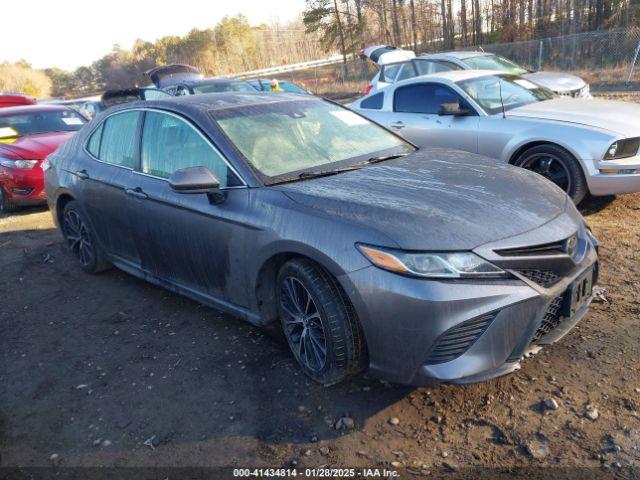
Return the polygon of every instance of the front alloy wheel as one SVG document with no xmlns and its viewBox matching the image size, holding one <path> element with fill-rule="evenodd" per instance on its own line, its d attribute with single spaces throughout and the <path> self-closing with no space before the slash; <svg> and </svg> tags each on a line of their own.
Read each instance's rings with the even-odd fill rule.
<svg viewBox="0 0 640 480">
<path fill-rule="evenodd" d="M 287 276 L 281 284 L 280 305 L 285 317 L 282 320 L 285 334 L 297 359 L 303 367 L 314 373 L 320 372 L 326 366 L 327 356 L 326 337 L 318 309 L 312 296 L 302 283 L 296 278 Z"/>
<path fill-rule="evenodd" d="M 295 258 L 284 264 L 278 274 L 276 281 L 276 290 L 277 304 L 283 332 L 289 346 L 296 360 L 304 372 L 314 380 L 326 386 L 340 382 L 348 376 L 362 370 L 366 365 L 366 348 L 360 325 L 349 300 L 339 286 L 336 279 L 314 262 L 301 258 Z"/>
</svg>

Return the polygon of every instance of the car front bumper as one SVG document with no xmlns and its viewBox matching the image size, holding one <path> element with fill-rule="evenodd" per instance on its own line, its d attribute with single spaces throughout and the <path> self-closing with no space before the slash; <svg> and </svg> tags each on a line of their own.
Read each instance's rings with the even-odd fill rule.
<svg viewBox="0 0 640 480">
<path fill-rule="evenodd" d="M 39 164 L 30 169 L 17 169 L 0 166 L 0 185 L 5 195 L 18 205 L 31 205 L 46 203 L 46 195 L 44 191 L 44 177 L 43 172 Z"/>
<path fill-rule="evenodd" d="M 568 291 L 577 279 L 581 279 L 590 269 L 594 270 L 593 284 L 597 278 L 597 254 L 595 244 L 588 240 L 580 262 L 552 286 L 544 287 L 526 279 L 517 278 L 499 281 L 433 281 L 400 276 L 371 266 L 346 275 L 339 279 L 350 296 L 363 327 L 368 349 L 370 373 L 379 378 L 396 383 L 416 385 L 426 385 L 438 382 L 465 383 L 485 380 L 517 370 L 522 359 L 542 346 L 554 343 L 567 333 L 586 313 L 591 295 L 580 309 L 572 313 L 568 312 L 570 301 Z M 451 360 L 436 362 L 430 361 L 434 351 L 445 345 L 452 346 L 449 333 L 458 329 L 469 332 L 467 325 L 485 317 L 490 319 L 487 325 L 463 352 Z M 539 334 L 543 324 L 547 327 L 541 339 Z"/>
</svg>

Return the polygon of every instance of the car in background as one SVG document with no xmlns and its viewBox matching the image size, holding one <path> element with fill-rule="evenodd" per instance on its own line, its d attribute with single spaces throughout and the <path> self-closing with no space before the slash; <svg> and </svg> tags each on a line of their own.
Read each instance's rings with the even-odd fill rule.
<svg viewBox="0 0 640 480">
<path fill-rule="evenodd" d="M 299 86 L 294 83 L 287 81 L 282 81 L 278 80 L 278 84 L 282 91 L 292 93 L 310 94 L 312 93 Z M 272 81 L 265 79 L 261 79 L 251 79 L 246 81 L 257 90 L 260 91 L 272 91 L 271 85 Z"/>
<path fill-rule="evenodd" d="M 395 60 L 399 52 L 404 50 L 393 49 L 386 53 L 379 53 L 377 57 L 374 52 L 367 57 L 378 63 L 380 69 L 364 93 L 368 94 L 372 90 L 380 89 L 393 83 L 417 76 L 451 70 L 491 70 L 518 75 L 552 91 L 558 95 L 576 98 L 592 98 L 588 84 L 581 78 L 568 73 L 540 71 L 536 72 L 530 71 L 503 57 L 488 52 L 470 51 L 458 51 L 442 53 L 421 55 L 413 59 Z M 388 57 L 394 53 L 396 57 Z"/>
<path fill-rule="evenodd" d="M 246 81 L 233 79 L 219 78 L 205 79 L 199 71 L 194 67 L 176 64 L 155 68 L 150 70 L 145 73 L 151 80 L 156 87 L 174 96 L 193 95 L 197 94 L 227 92 L 255 92 L 255 88 Z"/>
<path fill-rule="evenodd" d="M 0 212 L 5 213 L 11 212 L 22 206 L 46 203 L 42 165 L 44 159 L 61 144 L 73 136 L 88 121 L 81 115 L 68 107 L 38 105 L 6 108 L 0 109 Z"/>
<path fill-rule="evenodd" d="M 559 340 L 586 314 L 598 274 L 596 244 L 580 214 L 564 193 L 538 175 L 485 157 L 448 149 L 419 149 L 362 116 L 316 96 L 282 93 L 271 95 L 255 92 L 204 95 L 119 105 L 99 115 L 74 138 L 50 157 L 50 167 L 45 173 L 49 207 L 81 269 L 92 274 L 113 265 L 139 277 L 262 326 L 279 324 L 296 361 L 309 377 L 328 386 L 368 367 L 372 374 L 389 381 L 419 385 L 439 381 L 462 383 L 481 381 L 517 370 L 523 357 Z"/>
<path fill-rule="evenodd" d="M 0 93 L 0 108 L 4 108 L 11 107 L 29 105 L 36 105 L 38 101 L 34 98 L 25 94 L 15 93 Z"/>
<path fill-rule="evenodd" d="M 133 87 L 135 88 L 107 90 L 98 101 L 94 100 L 83 103 L 78 110 L 90 120 L 100 112 L 105 110 L 110 107 L 124 103 L 140 100 L 154 100 L 171 97 L 169 93 L 159 89 L 151 87 Z"/>
<path fill-rule="evenodd" d="M 419 146 L 458 149 L 481 154 L 536 172 L 549 179 L 568 194 L 577 205 L 589 191 L 593 196 L 640 192 L 640 127 L 637 120 L 640 116 L 640 105 L 621 102 L 564 98 L 520 76 L 501 72 L 474 70 L 458 70 L 412 78 L 394 84 L 360 99 L 349 105 L 357 112 L 396 132 Z"/>
</svg>

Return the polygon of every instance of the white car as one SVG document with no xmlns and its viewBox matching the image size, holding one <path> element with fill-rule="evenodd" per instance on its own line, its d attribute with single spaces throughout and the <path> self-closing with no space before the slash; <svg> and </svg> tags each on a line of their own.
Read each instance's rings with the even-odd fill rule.
<svg viewBox="0 0 640 480">
<path fill-rule="evenodd" d="M 383 88 L 393 83 L 417 76 L 455 70 L 493 70 L 518 75 L 550 90 L 559 95 L 577 98 L 592 98 L 589 86 L 584 80 L 577 76 L 562 72 L 554 72 L 544 71 L 532 72 L 503 57 L 491 53 L 475 51 L 458 51 L 423 55 L 416 57 L 413 51 L 402 50 L 391 47 L 378 46 L 363 50 L 362 55 L 377 63 L 380 69 L 364 93 Z"/>
<path fill-rule="evenodd" d="M 395 131 L 418 146 L 436 146 L 478 153 L 532 170 L 546 177 L 560 187 L 578 204 L 588 192 L 594 195 L 608 195 L 640 191 L 640 123 L 640 105 L 622 102 L 562 98 L 520 76 L 493 71 L 467 70 L 444 72 L 401 81 L 361 98 L 349 106 L 357 112 Z"/>
</svg>

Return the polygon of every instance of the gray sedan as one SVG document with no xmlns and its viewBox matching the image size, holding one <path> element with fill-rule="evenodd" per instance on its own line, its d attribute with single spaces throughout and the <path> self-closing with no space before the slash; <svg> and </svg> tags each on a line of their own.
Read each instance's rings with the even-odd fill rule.
<svg viewBox="0 0 640 480">
<path fill-rule="evenodd" d="M 283 93 L 271 96 L 255 93 L 202 95 L 126 104 L 102 113 L 72 139 L 48 158 L 46 188 L 52 213 L 81 268 L 91 274 L 112 266 L 258 325 L 280 324 L 294 357 L 307 375 L 328 386 L 367 367 L 380 378 L 403 383 L 424 384 L 435 380 L 455 382 L 479 381 L 516 370 L 523 356 L 560 339 L 587 311 L 597 273 L 596 243 L 579 213 L 564 193 L 537 175 L 481 156 L 442 149 L 418 150 L 401 138 L 349 110 L 313 96 Z"/>
<path fill-rule="evenodd" d="M 640 127 L 637 120 L 640 116 L 640 105 L 619 102 L 562 98 L 522 77 L 498 72 L 469 70 L 444 72 L 414 78 L 393 84 L 352 104 L 351 108 L 373 120 L 396 131 L 417 145 L 454 148 L 485 155 L 540 173 L 558 185 L 578 204 L 588 191 L 594 195 L 608 195 L 640 191 Z"/>
</svg>

